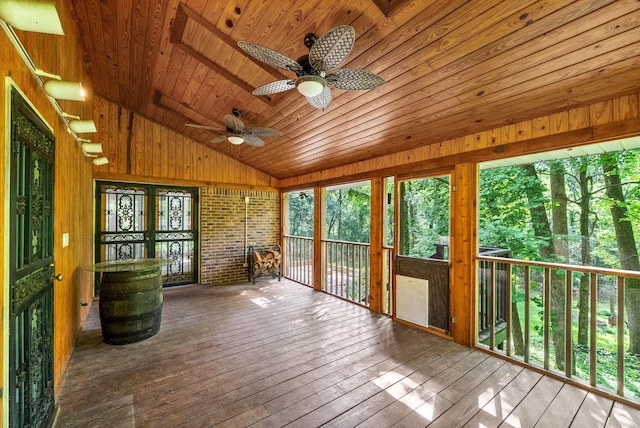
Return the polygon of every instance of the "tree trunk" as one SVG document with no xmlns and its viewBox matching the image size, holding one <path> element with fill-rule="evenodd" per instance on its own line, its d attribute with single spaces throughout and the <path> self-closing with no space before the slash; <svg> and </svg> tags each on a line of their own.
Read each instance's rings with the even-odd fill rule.
<svg viewBox="0 0 640 428">
<path fill-rule="evenodd" d="M 562 263 L 569 263 L 569 257 L 567 211 L 567 198 L 565 184 L 565 168 L 561 161 L 550 162 L 550 180 L 553 244 L 556 261 Z M 566 300 L 572 297 L 566 295 L 565 280 L 560 274 L 552 274 L 551 305 L 551 315 L 556 362 L 556 366 L 560 369 L 564 369 L 566 358 L 565 335 L 569 333 L 565 331 L 565 323 L 566 317 L 572 317 L 571 313 L 566 314 Z M 565 272 L 566 276 L 570 272 Z"/>
<path fill-rule="evenodd" d="M 617 158 L 615 154 L 603 154 L 601 158 L 607 197 L 612 201 L 610 208 L 618 249 L 622 269 L 640 271 L 640 264 L 632 225 L 628 218 L 624 195 L 619 174 Z M 630 343 L 629 352 L 640 355 L 640 280 L 628 278 L 625 282 L 625 300 L 626 318 L 628 322 Z M 618 322 L 625 322 L 619 318 Z"/>
<path fill-rule="evenodd" d="M 543 242 L 539 249 L 541 258 L 545 261 L 555 261 L 555 251 L 552 239 L 551 225 L 548 218 L 544 203 L 544 186 L 540 181 L 536 171 L 534 165 L 530 164 L 520 166 L 529 176 L 531 180 L 526 187 L 525 190 L 529 204 L 529 211 L 535 236 Z M 560 318 L 558 313 L 551 313 L 551 328 L 553 335 L 556 367 L 561 370 L 564 370 L 565 361 L 564 342 L 564 327 L 562 318 Z M 551 275 L 551 284 L 545 286 L 551 286 L 551 292 L 552 296 L 550 304 L 552 308 L 552 312 L 557 305 L 554 301 L 554 297 L 559 295 L 553 290 L 563 286 L 562 278 L 557 275 Z"/>
<path fill-rule="evenodd" d="M 588 161 L 584 157 L 579 167 L 579 175 L 580 197 L 579 203 L 580 211 L 581 258 L 581 264 L 584 266 L 591 266 L 590 233 L 589 220 L 591 197 L 589 186 L 589 178 L 587 174 Z M 589 287 L 590 277 L 586 274 L 582 274 L 580 278 L 579 298 L 578 307 L 579 311 L 578 320 L 578 331 L 577 344 L 586 345 L 589 343 L 588 331 L 589 327 Z"/>
<path fill-rule="evenodd" d="M 511 332 L 513 340 L 513 344 L 514 354 L 520 356 L 524 355 L 524 348 L 525 348 L 522 329 L 517 305 L 516 301 L 511 303 L 512 311 L 512 321 Z"/>
</svg>

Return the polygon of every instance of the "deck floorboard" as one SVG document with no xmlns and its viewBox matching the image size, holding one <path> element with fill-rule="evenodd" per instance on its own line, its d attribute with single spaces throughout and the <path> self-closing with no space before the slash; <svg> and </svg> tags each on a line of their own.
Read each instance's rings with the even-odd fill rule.
<svg viewBox="0 0 640 428">
<path fill-rule="evenodd" d="M 640 410 L 582 390 L 536 372 L 402 324 L 345 301 L 287 280 L 262 279 L 256 283 L 222 287 L 184 286 L 165 290 L 160 333 L 146 340 L 128 345 L 107 345 L 102 340 L 97 302 L 93 305 L 71 359 L 56 400 L 58 411 L 54 427 L 255 427 L 372 427 L 437 426 L 448 427 L 549 426 L 558 427 L 581 426 L 620 427 L 640 425 Z"/>
</svg>

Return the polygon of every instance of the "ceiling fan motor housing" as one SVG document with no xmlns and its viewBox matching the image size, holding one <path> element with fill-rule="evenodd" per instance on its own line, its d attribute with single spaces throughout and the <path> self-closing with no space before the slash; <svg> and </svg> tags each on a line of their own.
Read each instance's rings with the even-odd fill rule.
<svg viewBox="0 0 640 428">
<path fill-rule="evenodd" d="M 318 38 L 318 35 L 317 35 L 313 33 L 307 33 L 304 38 L 304 45 L 309 49 L 314 45 Z"/>
</svg>

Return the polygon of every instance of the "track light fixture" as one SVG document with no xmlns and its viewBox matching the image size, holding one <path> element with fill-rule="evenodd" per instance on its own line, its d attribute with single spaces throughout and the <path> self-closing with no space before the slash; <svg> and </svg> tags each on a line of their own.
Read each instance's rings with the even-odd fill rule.
<svg viewBox="0 0 640 428">
<path fill-rule="evenodd" d="M 60 35 L 64 34 L 58 13 L 54 2 L 50 0 L 0 0 L 0 18 L 12 27 L 20 30 Z"/>
<path fill-rule="evenodd" d="M 69 122 L 69 128 L 77 134 L 90 133 L 94 133 L 98 131 L 93 120 L 73 120 Z"/>
</svg>

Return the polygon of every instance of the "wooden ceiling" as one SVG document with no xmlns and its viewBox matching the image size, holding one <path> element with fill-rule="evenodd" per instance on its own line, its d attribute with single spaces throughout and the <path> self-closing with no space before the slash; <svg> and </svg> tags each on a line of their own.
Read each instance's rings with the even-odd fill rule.
<svg viewBox="0 0 640 428">
<path fill-rule="evenodd" d="M 538 0 L 335 0 L 275 1 L 253 0 L 86 0 L 72 2 L 94 91 L 105 98 L 277 178 L 286 178 L 400 151 L 487 129 L 640 90 L 640 0 Z M 353 50 L 341 68 L 363 69 L 385 78 L 383 86 L 367 91 L 332 90 L 334 99 L 325 111 L 313 109 L 295 89 L 265 98 L 252 95 L 251 90 L 275 80 L 295 78 L 295 74 L 256 62 L 237 47 L 236 41 L 243 40 L 263 45 L 295 59 L 309 52 L 302 42 L 306 33 L 323 34 L 342 23 L 354 26 L 357 38 Z M 268 127 L 280 130 L 283 136 L 266 139 L 264 148 L 210 142 L 217 134 L 184 126 L 186 122 L 222 127 L 222 117 L 238 107 L 246 127 Z"/>
</svg>

